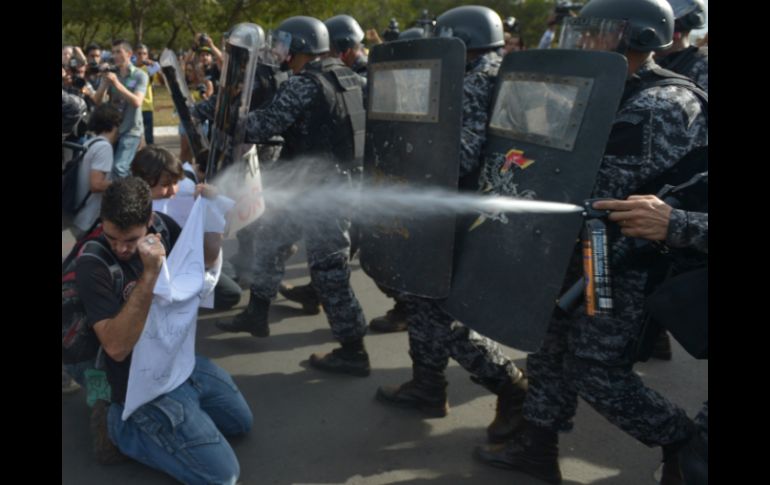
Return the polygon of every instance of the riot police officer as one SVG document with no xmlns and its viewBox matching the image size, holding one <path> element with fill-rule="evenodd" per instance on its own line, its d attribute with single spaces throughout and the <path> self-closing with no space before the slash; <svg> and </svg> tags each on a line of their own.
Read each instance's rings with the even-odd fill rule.
<svg viewBox="0 0 770 485">
<path fill-rule="evenodd" d="M 348 15 L 342 14 L 330 18 L 324 21 L 329 32 L 330 44 L 330 51 L 331 55 L 338 57 L 352 70 L 358 74 L 365 77 L 367 70 L 367 57 L 363 49 L 362 42 L 364 38 L 364 33 L 359 24 L 354 18 Z"/>
<path fill-rule="evenodd" d="M 329 18 L 324 22 L 329 33 L 330 47 L 329 55 L 340 59 L 346 65 L 365 80 L 367 72 L 367 57 L 363 49 L 362 41 L 364 37 L 364 33 L 357 21 L 349 15 L 342 14 Z M 320 302 L 316 291 L 311 284 L 295 286 L 282 282 L 279 288 L 279 293 L 289 300 L 301 303 L 305 312 L 309 314 L 315 314 L 319 312 Z M 350 254 L 351 258 L 356 254 L 356 234 L 355 227 L 351 227 L 349 232 L 351 240 L 351 247 Z"/>
<path fill-rule="evenodd" d="M 611 256 L 613 308 L 611 316 L 588 316 L 582 308 L 566 316 L 554 313 L 541 349 L 527 357 L 530 384 L 524 406 L 524 424 L 506 445 L 476 448 L 475 457 L 486 463 L 527 473 L 550 483 L 561 483 L 561 474 L 558 461 L 558 433 L 571 430 L 579 396 L 610 421 L 646 445 L 663 447 L 663 484 L 681 483 L 676 456 L 693 435 L 694 425 L 684 411 L 644 384 L 632 368 L 635 358 L 632 352 L 643 323 L 642 310 L 648 271 L 647 261 L 635 252 L 633 240 L 611 230 L 608 234 L 610 247 L 617 250 Z M 656 65 L 652 59 L 652 52 L 667 48 L 672 44 L 674 17 L 670 5 L 664 0 L 591 0 L 576 19 L 566 21 L 562 38 L 578 42 L 574 46 L 566 42 L 562 47 L 587 48 L 595 44 L 605 50 L 623 52 L 628 62 L 628 81 L 594 185 L 593 197 L 624 199 L 644 188 L 657 192 L 653 184 L 674 172 L 680 162 L 708 146 L 708 129 L 704 106 L 693 83 Z M 580 248 L 576 247 L 567 277 L 569 283 L 582 276 Z M 665 84 L 661 80 L 676 78 L 675 82 Z M 625 261 L 619 261 L 619 255 L 626 255 Z"/>
<path fill-rule="evenodd" d="M 290 69 L 294 74 L 280 86 L 273 100 L 265 106 L 250 113 L 246 124 L 245 142 L 258 143 L 276 135 L 284 136 L 285 142 L 278 164 L 295 171 L 318 174 L 320 182 L 344 183 L 362 159 L 363 122 L 362 79 L 336 58 L 324 56 L 329 50 L 329 37 L 327 27 L 318 19 L 297 15 L 282 22 L 274 33 L 273 49 L 283 69 Z M 312 283 L 318 293 L 335 338 L 341 343 L 341 347 L 328 354 L 312 354 L 309 365 L 323 370 L 360 376 L 369 376 L 370 369 L 368 356 L 363 343 L 366 325 L 362 309 L 350 286 L 348 219 L 345 214 L 323 212 L 319 209 L 303 205 L 301 199 L 292 202 L 294 210 L 274 206 L 267 200 L 267 210 L 257 236 L 259 249 L 254 262 L 254 281 L 251 287 L 248 308 L 231 322 L 216 324 L 220 329 L 231 332 L 245 331 L 261 337 L 269 335 L 267 320 L 270 301 L 275 297 L 284 269 L 283 248 L 305 235 Z"/>
<path fill-rule="evenodd" d="M 386 404 L 419 409 L 425 414 L 436 417 L 446 416 L 448 410 L 445 371 L 451 356 L 473 375 L 472 379 L 498 395 L 496 416 L 486 431 L 491 442 L 501 442 L 513 433 L 521 418 L 521 409 L 527 386 L 527 379 L 510 358 L 504 355 L 499 345 L 456 321 L 439 307 L 437 300 L 401 293 L 396 301 L 404 301 L 406 308 L 410 348 L 409 352 L 413 362 L 413 379 L 399 386 L 382 386 L 377 390 L 376 399 Z M 478 177 L 482 146 L 485 142 L 489 108 L 492 100 L 492 92 L 500 62 L 496 49 L 503 45 L 503 28 L 499 15 L 487 7 L 465 6 L 452 9 L 439 16 L 435 27 L 437 36 L 453 36 L 463 41 L 466 48 L 466 69 L 463 84 L 462 121 L 460 166 L 460 187 L 473 187 L 472 180 Z"/>
<path fill-rule="evenodd" d="M 706 8 L 703 0 L 668 0 L 672 7 L 676 18 L 674 31 L 673 44 L 670 48 L 656 54 L 655 60 L 660 66 L 693 79 L 708 93 L 708 46 L 697 47 L 690 44 L 690 30 L 703 28 L 706 23 Z"/>
<path fill-rule="evenodd" d="M 426 30 L 427 27 L 420 26 L 416 26 L 405 30 L 399 33 L 397 40 L 409 40 L 423 38 L 428 37 L 433 30 Z"/>
<path fill-rule="evenodd" d="M 329 18 L 324 22 L 329 33 L 330 45 L 330 55 L 338 58 L 346 65 L 364 79 L 366 79 L 367 69 L 367 57 L 363 50 L 362 41 L 364 37 L 364 33 L 357 21 L 349 15 L 342 14 Z M 301 303 L 306 314 L 317 314 L 321 305 L 316 291 L 311 284 L 295 286 L 282 282 L 278 290 L 281 295 L 289 300 Z M 350 255 L 351 259 L 355 255 L 357 248 L 357 232 L 355 226 L 351 226 L 349 233 L 351 241 Z"/>
</svg>

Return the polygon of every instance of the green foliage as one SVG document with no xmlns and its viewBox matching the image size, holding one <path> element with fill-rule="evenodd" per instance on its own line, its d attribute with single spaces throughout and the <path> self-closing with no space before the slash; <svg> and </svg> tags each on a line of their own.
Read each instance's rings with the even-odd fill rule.
<svg viewBox="0 0 770 485">
<path fill-rule="evenodd" d="M 451 8 L 470 2 L 453 0 L 339 0 L 331 2 L 310 0 L 62 0 L 62 42 L 83 46 L 92 41 L 107 47 L 114 38 L 125 38 L 133 42 L 145 42 L 155 51 L 168 46 L 175 49 L 191 47 L 196 32 L 207 32 L 218 43 L 222 34 L 238 22 L 254 22 L 266 29 L 274 28 L 285 18 L 295 15 L 309 15 L 323 20 L 334 15 L 345 13 L 357 19 L 364 30 L 374 28 L 380 34 L 387 28 L 390 18 L 395 17 L 402 31 L 411 27 L 426 8 L 431 18 Z M 546 21 L 555 4 L 555 0 L 492 0 L 471 3 L 485 5 L 497 11 L 501 17 L 514 16 L 522 23 L 524 40 L 527 46 L 535 46 L 546 27 Z"/>
</svg>

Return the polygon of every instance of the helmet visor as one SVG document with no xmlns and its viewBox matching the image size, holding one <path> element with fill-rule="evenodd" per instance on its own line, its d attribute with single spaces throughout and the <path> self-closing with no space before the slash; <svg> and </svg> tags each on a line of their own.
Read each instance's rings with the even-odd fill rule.
<svg viewBox="0 0 770 485">
<path fill-rule="evenodd" d="M 627 47 L 627 20 L 571 17 L 565 18 L 559 43 L 559 48 L 603 51 L 624 53 Z"/>
<path fill-rule="evenodd" d="M 273 62 L 277 65 L 279 65 L 288 59 L 290 52 L 291 43 L 292 37 L 290 33 L 283 31 L 275 31 L 271 37 L 271 47 L 270 51 L 273 58 Z"/>
</svg>

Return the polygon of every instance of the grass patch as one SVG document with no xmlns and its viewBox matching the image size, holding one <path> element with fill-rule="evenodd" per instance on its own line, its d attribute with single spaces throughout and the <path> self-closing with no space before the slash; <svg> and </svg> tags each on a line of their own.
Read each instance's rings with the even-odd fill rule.
<svg viewBox="0 0 770 485">
<path fill-rule="evenodd" d="M 179 119 L 174 113 L 174 108 L 170 94 L 165 86 L 155 85 L 153 87 L 153 96 L 154 94 L 153 105 L 154 109 L 153 122 L 154 126 L 158 127 L 163 126 L 177 126 L 179 123 Z"/>
</svg>

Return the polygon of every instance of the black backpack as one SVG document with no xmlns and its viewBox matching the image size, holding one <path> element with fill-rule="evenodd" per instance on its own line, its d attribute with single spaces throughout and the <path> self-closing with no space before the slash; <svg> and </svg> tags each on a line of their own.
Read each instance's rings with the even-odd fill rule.
<svg viewBox="0 0 770 485">
<path fill-rule="evenodd" d="M 102 225 L 98 223 L 84 237 L 80 239 L 62 264 L 62 362 L 66 364 L 72 364 L 90 360 L 95 357 L 100 346 L 99 342 L 93 330 L 87 326 L 85 309 L 77 291 L 75 280 L 75 273 L 76 261 L 81 257 L 92 257 L 98 259 L 109 269 L 116 296 L 120 297 L 123 287 L 124 277 L 122 269 L 110 251 L 98 238 L 102 233 Z"/>
<path fill-rule="evenodd" d="M 100 138 L 94 138 L 82 145 L 67 142 L 63 142 L 63 146 L 73 149 L 76 153 L 74 157 L 66 163 L 62 169 L 62 180 L 61 191 L 62 203 L 61 207 L 63 220 L 71 220 L 84 206 L 91 194 L 90 189 L 83 200 L 77 200 L 78 182 L 79 171 L 88 150 Z"/>
<path fill-rule="evenodd" d="M 76 262 L 81 257 L 93 257 L 102 262 L 109 270 L 115 295 L 121 300 L 125 280 L 122 268 L 110 250 L 100 237 L 103 231 L 101 222 L 97 221 L 83 238 L 77 241 L 74 247 L 62 263 L 62 363 L 71 364 L 87 361 L 95 358 L 101 345 L 95 333 L 87 324 L 87 317 L 83 303 L 78 294 L 75 279 Z M 154 214 L 152 226 L 155 232 L 160 235 L 163 241 L 170 241 L 170 233 L 166 224 L 162 217 Z"/>
</svg>

